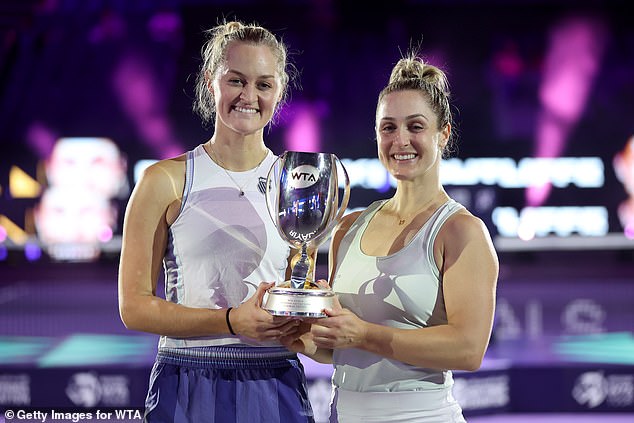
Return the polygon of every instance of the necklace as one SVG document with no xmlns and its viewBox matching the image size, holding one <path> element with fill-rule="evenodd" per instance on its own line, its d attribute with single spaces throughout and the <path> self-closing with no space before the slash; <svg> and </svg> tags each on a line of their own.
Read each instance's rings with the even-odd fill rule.
<svg viewBox="0 0 634 423">
<path fill-rule="evenodd" d="M 253 170 L 251 170 L 246 181 L 242 185 L 237 183 L 237 182 L 229 172 L 223 162 L 219 158 L 212 146 L 212 144 L 209 144 L 209 149 L 212 155 L 212 159 L 223 169 L 226 175 L 230 178 L 234 185 L 238 188 L 239 192 L 239 197 L 243 197 L 245 195 L 244 188 L 252 179 L 252 176 L 257 173 L 262 164 L 265 160 L 268 154 L 265 154 L 265 156 Z"/>
<path fill-rule="evenodd" d="M 411 220 L 412 217 L 417 215 L 421 213 L 424 209 L 428 208 L 436 199 L 436 197 L 434 197 L 422 206 L 418 208 L 413 212 L 406 215 L 402 216 L 394 209 L 394 213 L 395 213 L 398 220 L 398 225 L 400 226 L 404 225 L 407 221 Z"/>
<path fill-rule="evenodd" d="M 409 219 L 410 217 L 419 213 L 420 213 L 420 210 L 417 210 L 411 214 L 404 216 L 406 217 L 402 217 L 399 215 L 397 215 L 398 219 L 398 225 L 401 226 L 405 224 Z"/>
</svg>

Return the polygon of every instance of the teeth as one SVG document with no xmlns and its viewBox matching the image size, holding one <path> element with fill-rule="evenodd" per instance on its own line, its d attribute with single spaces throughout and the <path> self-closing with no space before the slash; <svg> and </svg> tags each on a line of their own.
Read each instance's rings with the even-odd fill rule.
<svg viewBox="0 0 634 423">
<path fill-rule="evenodd" d="M 416 155 L 412 153 L 408 154 L 394 154 L 393 157 L 397 160 L 407 160 L 412 159 L 416 157 Z"/>
<path fill-rule="evenodd" d="M 240 112 L 242 113 L 246 113 L 253 114 L 257 113 L 257 110 L 252 108 L 245 108 L 236 106 L 235 109 L 235 110 Z"/>
</svg>

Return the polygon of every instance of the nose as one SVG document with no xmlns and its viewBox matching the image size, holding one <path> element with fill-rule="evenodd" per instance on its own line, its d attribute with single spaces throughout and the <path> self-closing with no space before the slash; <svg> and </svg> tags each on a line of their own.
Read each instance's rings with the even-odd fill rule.
<svg viewBox="0 0 634 423">
<path fill-rule="evenodd" d="M 241 100 L 247 103 L 251 103 L 255 101 L 257 97 L 256 93 L 255 92 L 255 87 L 251 84 L 245 84 L 242 89 L 240 96 Z"/>
<path fill-rule="evenodd" d="M 409 145 L 410 143 L 407 131 L 403 129 L 399 129 L 395 134 L 393 142 L 396 145 L 400 147 L 405 147 Z"/>
</svg>

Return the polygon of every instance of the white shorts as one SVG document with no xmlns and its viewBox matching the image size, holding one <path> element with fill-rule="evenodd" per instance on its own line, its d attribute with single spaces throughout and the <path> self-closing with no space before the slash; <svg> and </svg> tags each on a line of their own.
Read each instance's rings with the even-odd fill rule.
<svg viewBox="0 0 634 423">
<path fill-rule="evenodd" d="M 334 389 L 331 404 L 330 423 L 394 422 L 455 423 L 465 423 L 461 408 L 452 395 L 451 388 L 444 388 L 436 390 L 395 392 L 360 392 L 338 389 Z"/>
</svg>

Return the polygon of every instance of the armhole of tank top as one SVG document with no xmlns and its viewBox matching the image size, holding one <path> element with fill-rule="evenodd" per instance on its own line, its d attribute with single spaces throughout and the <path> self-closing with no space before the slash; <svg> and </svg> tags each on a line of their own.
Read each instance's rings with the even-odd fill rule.
<svg viewBox="0 0 634 423">
<path fill-rule="evenodd" d="M 460 206 L 452 200 L 443 205 L 439 211 L 439 215 L 435 218 L 428 238 L 426 247 L 427 249 L 427 259 L 435 277 L 440 279 L 440 270 L 435 262 L 434 251 L 434 246 L 437 236 L 445 222 L 457 211 L 460 209 Z"/>
<path fill-rule="evenodd" d="M 344 239 L 349 233 L 353 233 L 352 238 L 348 238 L 351 246 L 356 249 L 357 253 L 365 256 L 361 247 L 361 240 L 369 223 L 369 222 L 374 215 L 388 200 L 385 199 L 381 200 L 377 200 L 372 203 L 356 217 L 355 221 L 351 223 L 344 236 Z M 340 263 L 339 256 L 337 262 Z"/>
<path fill-rule="evenodd" d="M 359 237 L 359 249 L 360 247 L 360 240 L 364 233 L 366 229 L 369 222 L 374 215 L 388 200 L 377 200 L 372 203 L 356 217 L 355 221 L 351 223 L 350 227 L 348 228 L 347 233 L 354 230 L 355 231 L 355 237 Z M 362 230 L 360 231 L 360 227 Z"/>
<path fill-rule="evenodd" d="M 185 206 L 190 192 L 193 184 L 194 168 L 194 158 L 195 156 L 193 151 L 188 151 L 187 154 L 186 167 L 184 188 L 183 189 L 183 194 L 181 203 L 180 212 L 182 212 Z"/>
</svg>

